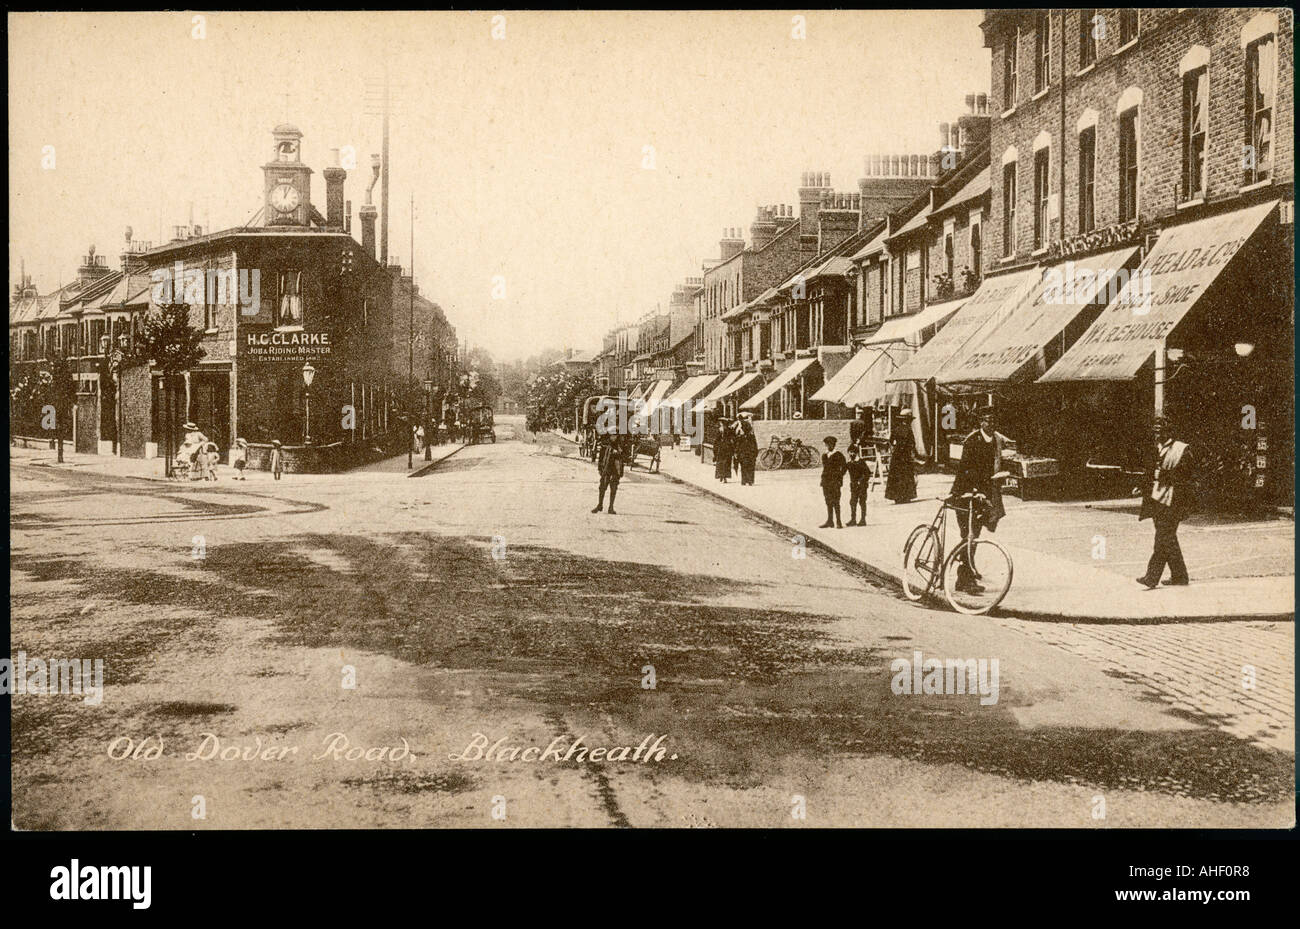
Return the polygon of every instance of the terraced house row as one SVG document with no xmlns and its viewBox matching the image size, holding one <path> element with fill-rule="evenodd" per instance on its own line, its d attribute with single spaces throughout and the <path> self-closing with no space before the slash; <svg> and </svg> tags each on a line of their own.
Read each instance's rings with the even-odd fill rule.
<svg viewBox="0 0 1300 929">
<path fill-rule="evenodd" d="M 1145 9 L 986 10 L 982 28 L 991 55 L 990 94 L 967 95 L 967 112 L 941 127 L 938 149 L 922 155 L 870 155 L 856 190 L 836 190 L 827 172 L 806 171 L 797 190 L 798 204 L 762 207 L 748 230 L 728 229 L 715 259 L 678 289 L 695 307 L 690 362 L 651 369 L 632 347 L 641 330 L 636 326 L 609 333 L 597 370 L 608 386 L 667 396 L 694 397 L 715 413 L 751 412 L 762 444 L 775 433 L 815 442 L 828 432 L 845 435 L 856 406 L 867 410 L 875 441 L 886 444 L 898 412 L 911 409 L 915 453 L 934 467 L 949 467 L 961 456 L 960 439 L 974 427 L 970 411 L 991 402 L 999 410 L 999 430 L 1014 441 L 1012 492 L 1053 496 L 1126 494 L 1155 414 L 1167 415 L 1183 438 L 1199 447 L 1222 506 L 1293 504 L 1293 24 L 1289 9 Z"/>
<path fill-rule="evenodd" d="M 272 157 L 263 166 L 262 208 L 248 225 L 214 232 L 183 225 L 168 243 L 134 241 L 129 229 L 117 269 L 91 247 L 71 283 L 42 295 L 25 273 L 11 297 L 9 320 L 11 387 L 58 355 L 71 361 L 78 384 L 72 422 L 59 425 L 81 452 L 152 458 L 164 453 L 168 430 L 174 438 L 190 420 L 226 453 L 240 436 L 250 442 L 250 465 L 262 464 L 273 440 L 285 445 L 288 468 L 337 470 L 405 442 L 409 418 L 433 418 L 458 380 L 459 357 L 456 333 L 439 306 L 421 295 L 412 277 L 396 264 L 381 265 L 375 256 L 376 211 L 369 188 L 360 211 L 362 243 L 352 237 L 350 203 L 343 194 L 347 172 L 336 164 L 325 169 L 325 214 L 311 203 L 311 169 L 301 161 L 301 131 L 288 123 L 274 128 Z M 146 315 L 171 302 L 187 304 L 190 325 L 202 332 L 203 359 L 167 384 L 160 368 L 134 351 Z M 42 434 L 38 425 L 11 419 L 11 431 Z"/>
</svg>

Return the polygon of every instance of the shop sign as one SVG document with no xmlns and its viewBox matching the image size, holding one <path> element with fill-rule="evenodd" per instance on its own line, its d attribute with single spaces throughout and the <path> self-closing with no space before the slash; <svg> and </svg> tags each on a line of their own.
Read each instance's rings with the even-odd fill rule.
<svg viewBox="0 0 1300 929">
<path fill-rule="evenodd" d="M 1134 275 L 1085 333 L 1043 377 L 1042 381 L 1098 380 L 1131 380 L 1198 300 L 1274 208 L 1274 202 L 1166 229 Z"/>
<path fill-rule="evenodd" d="M 245 337 L 245 354 L 256 360 L 298 362 L 320 359 L 330 355 L 332 351 L 331 336 L 330 332 L 282 331 L 248 333 Z"/>
</svg>

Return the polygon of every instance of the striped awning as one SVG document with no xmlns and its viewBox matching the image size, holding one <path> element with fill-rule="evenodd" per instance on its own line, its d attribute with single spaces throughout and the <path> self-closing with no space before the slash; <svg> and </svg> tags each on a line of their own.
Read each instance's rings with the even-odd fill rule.
<svg viewBox="0 0 1300 929">
<path fill-rule="evenodd" d="M 759 407 L 770 397 L 802 375 L 813 365 L 819 363 L 816 357 L 799 358 L 781 372 L 752 397 L 741 405 L 741 409 L 755 409 Z"/>
</svg>

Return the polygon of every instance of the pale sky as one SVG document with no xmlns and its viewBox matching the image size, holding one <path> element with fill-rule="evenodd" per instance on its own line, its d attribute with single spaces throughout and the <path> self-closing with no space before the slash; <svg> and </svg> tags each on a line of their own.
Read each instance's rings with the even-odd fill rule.
<svg viewBox="0 0 1300 929">
<path fill-rule="evenodd" d="M 461 335 L 505 361 L 551 346 L 593 349 L 617 318 L 627 322 L 667 301 L 674 286 L 716 254 L 724 227 L 749 228 L 757 204 L 797 202 L 796 189 L 803 170 L 827 170 L 837 191 L 856 191 L 867 153 L 924 153 L 939 148 L 938 126 L 964 113 L 964 96 L 989 89 L 989 54 L 982 44 L 979 10 L 806 12 L 806 39 L 791 38 L 793 12 L 505 13 L 505 38 L 492 38 L 493 13 L 211 13 L 204 38 L 192 38 L 194 14 L 9 14 L 10 288 L 18 280 L 20 259 L 43 293 L 70 279 L 90 243 L 116 267 L 125 227 L 154 242 L 190 218 L 213 231 L 245 223 L 262 204 L 262 164 L 272 157 L 271 128 L 287 119 L 304 132 L 302 160 L 314 169 L 311 201 L 324 213 L 324 169 L 331 148 L 353 145 L 358 161 L 345 183 L 357 239 L 371 152 L 380 151 L 380 120 L 366 113 L 366 81 L 378 88 L 386 56 L 401 104 L 391 130 L 390 254 L 410 267 L 410 197 L 415 196 L 415 273 L 423 292 L 442 304 Z M 505 276 L 505 299 L 492 299 L 493 275 Z M 55 146 L 55 168 L 41 167 L 46 145 Z M 644 146 L 654 146 L 654 169 L 642 168 Z"/>
</svg>

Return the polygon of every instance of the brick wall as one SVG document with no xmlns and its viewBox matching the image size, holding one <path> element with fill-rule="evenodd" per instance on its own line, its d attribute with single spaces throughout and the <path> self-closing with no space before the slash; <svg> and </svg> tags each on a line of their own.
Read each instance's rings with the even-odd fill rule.
<svg viewBox="0 0 1300 929">
<path fill-rule="evenodd" d="M 1067 237 L 1079 232 L 1078 121 L 1087 110 L 1096 110 L 1095 229 L 1119 222 L 1119 122 L 1115 107 L 1126 89 L 1135 86 L 1143 91 L 1139 117 L 1139 214 L 1145 222 L 1177 214 L 1176 198 L 1182 173 L 1182 80 L 1178 62 L 1194 44 L 1209 50 L 1208 197 L 1215 200 L 1235 194 L 1242 184 L 1242 148 L 1246 135 L 1244 107 L 1245 55 L 1240 42 L 1241 30 L 1259 9 L 1141 9 L 1138 41 L 1121 49 L 1118 9 L 1098 9 L 1107 29 L 1098 42 L 1098 61 L 1082 75 L 1079 71 L 1079 9 L 1065 14 L 1065 166 L 1064 205 L 1051 220 L 1048 241 L 1057 239 L 1063 218 Z M 992 195 L 985 237 L 986 267 L 995 268 L 1004 255 L 1002 154 L 1012 145 L 1017 149 L 1017 206 L 1014 263 L 1028 259 L 1033 251 L 1034 141 L 1044 130 L 1051 138 L 1049 190 L 1059 196 L 1061 144 L 1061 56 L 1058 14 L 1051 15 L 1051 84 L 1046 94 L 1033 100 L 1034 17 L 1028 13 L 998 16 L 986 29 L 986 42 L 992 49 L 991 73 L 995 113 L 1006 109 L 1003 83 L 1004 37 L 1020 22 L 1018 102 L 1013 113 L 994 117 L 991 132 Z M 1279 9 L 1274 176 L 1280 184 L 1293 183 L 1293 26 L 1290 10 Z"/>
</svg>

